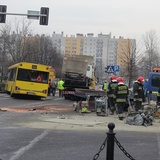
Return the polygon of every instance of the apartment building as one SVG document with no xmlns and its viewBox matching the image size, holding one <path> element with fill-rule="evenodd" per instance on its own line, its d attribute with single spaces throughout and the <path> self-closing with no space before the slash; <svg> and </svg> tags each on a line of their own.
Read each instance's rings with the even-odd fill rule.
<svg viewBox="0 0 160 160">
<path fill-rule="evenodd" d="M 63 32 L 60 33 L 62 34 L 58 34 L 54 32 L 53 31 L 52 38 L 52 42 L 55 49 L 57 53 L 59 53 L 64 54 L 65 49 L 65 45 L 64 42 L 65 44 Z"/>
<path fill-rule="evenodd" d="M 75 36 L 73 35 L 69 37 L 68 36 L 64 37 L 64 46 L 65 50 L 64 51 L 64 55 L 70 56 L 75 55 L 83 55 L 83 44 L 84 38 L 83 34 L 78 34 Z"/>
<path fill-rule="evenodd" d="M 117 57 L 117 65 L 121 66 L 120 67 L 120 74 L 124 75 L 124 76 L 128 74 L 130 65 L 132 65 L 134 63 L 136 54 L 136 40 L 134 39 L 124 39 L 123 37 L 119 37 L 118 42 Z"/>
<path fill-rule="evenodd" d="M 109 47 L 108 52 L 107 65 L 108 65 L 112 66 L 117 65 L 117 59 L 118 45 L 118 40 L 119 39 L 115 38 L 115 35 L 114 37 L 109 39 Z"/>
<path fill-rule="evenodd" d="M 75 35 L 67 36 L 64 37 L 63 32 L 60 34 L 55 34 L 55 32 L 53 32 L 52 39 L 53 40 L 53 44 L 58 51 L 62 51 L 59 53 L 61 53 L 68 56 L 77 55 L 84 55 L 93 56 L 94 58 L 94 64 L 96 72 L 96 76 L 98 77 L 100 83 L 102 83 L 104 79 L 106 79 L 109 75 L 105 73 L 105 67 L 109 65 L 118 65 L 120 66 L 120 70 L 124 72 L 125 65 L 122 59 L 126 59 L 127 55 L 131 57 L 132 56 L 128 53 L 131 53 L 131 46 L 130 48 L 130 52 L 128 51 L 129 47 L 132 43 L 132 53 L 134 49 L 135 51 L 135 40 L 125 39 L 123 37 L 115 38 L 116 37 L 111 38 L 111 33 L 107 34 L 97 34 L 99 35 L 95 37 L 93 33 L 87 33 L 87 35 L 84 35 L 80 33 L 77 33 L 75 37 Z"/>
</svg>

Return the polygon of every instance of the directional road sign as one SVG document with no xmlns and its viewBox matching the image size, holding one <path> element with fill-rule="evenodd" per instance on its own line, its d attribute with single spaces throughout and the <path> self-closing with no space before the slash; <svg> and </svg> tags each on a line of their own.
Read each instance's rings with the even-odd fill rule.
<svg viewBox="0 0 160 160">
<path fill-rule="evenodd" d="M 38 20 L 39 19 L 39 15 L 40 13 L 41 12 L 37 11 L 28 10 L 28 13 L 27 18 L 30 19 L 37 19 Z"/>
<path fill-rule="evenodd" d="M 108 66 L 104 69 L 106 69 L 106 73 L 110 73 L 119 72 L 119 69 L 120 67 L 116 65 L 114 66 Z"/>
</svg>

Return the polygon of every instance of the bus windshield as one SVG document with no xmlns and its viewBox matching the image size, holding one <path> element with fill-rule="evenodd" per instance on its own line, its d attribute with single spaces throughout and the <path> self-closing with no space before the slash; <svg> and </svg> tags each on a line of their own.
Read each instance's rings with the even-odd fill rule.
<svg viewBox="0 0 160 160">
<path fill-rule="evenodd" d="M 49 76 L 48 72 L 40 71 L 36 70 L 32 70 L 26 69 L 18 68 L 17 80 L 24 81 L 33 82 L 44 83 L 48 83 L 48 76 Z"/>
</svg>

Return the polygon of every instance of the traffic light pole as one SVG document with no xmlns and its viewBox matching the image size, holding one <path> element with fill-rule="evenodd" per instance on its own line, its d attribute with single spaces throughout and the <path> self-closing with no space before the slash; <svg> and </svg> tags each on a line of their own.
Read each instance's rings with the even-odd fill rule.
<svg viewBox="0 0 160 160">
<path fill-rule="evenodd" d="M 7 15 L 13 15 L 26 16 L 35 16 L 39 17 L 44 16 L 42 17 L 47 17 L 47 15 L 45 14 L 36 14 L 38 15 L 34 14 L 24 14 L 14 13 L 10 13 L 0 12 L 0 14 Z"/>
<path fill-rule="evenodd" d="M 49 13 L 49 8 L 47 7 L 41 7 L 40 12 L 36 11 L 30 11 L 30 13 L 28 14 L 10 13 L 6 13 L 7 9 L 7 6 L 5 5 L 0 5 L 0 23 L 5 23 L 6 19 L 6 15 L 14 15 L 23 16 L 27 16 L 29 20 L 30 19 L 36 19 L 34 18 L 39 19 L 40 19 L 39 24 L 42 25 L 48 25 Z"/>
</svg>

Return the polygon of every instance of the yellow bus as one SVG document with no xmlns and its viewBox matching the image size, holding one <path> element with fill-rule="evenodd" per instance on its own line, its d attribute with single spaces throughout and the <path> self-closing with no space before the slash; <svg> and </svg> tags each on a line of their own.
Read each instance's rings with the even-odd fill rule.
<svg viewBox="0 0 160 160">
<path fill-rule="evenodd" d="M 48 90 L 49 72 L 49 67 L 45 65 L 32 63 L 24 62 L 20 62 L 9 67 L 8 70 L 8 78 L 5 87 L 6 92 L 11 95 L 11 97 L 18 95 L 30 95 L 39 98 L 46 98 L 48 94 Z"/>
</svg>

